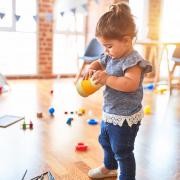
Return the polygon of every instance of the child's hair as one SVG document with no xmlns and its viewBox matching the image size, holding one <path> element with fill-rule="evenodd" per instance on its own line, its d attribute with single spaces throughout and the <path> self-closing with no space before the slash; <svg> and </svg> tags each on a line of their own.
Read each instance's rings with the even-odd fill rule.
<svg viewBox="0 0 180 180">
<path fill-rule="evenodd" d="M 120 39 L 125 36 L 129 36 L 133 39 L 136 35 L 136 26 L 134 21 L 134 17 L 131 13 L 131 11 L 129 5 L 123 2 L 124 3 L 115 4 L 111 5 L 109 9 L 109 11 L 102 15 L 97 24 L 96 29 L 96 34 L 95 32 L 96 37 L 103 37 L 109 39 Z"/>
</svg>

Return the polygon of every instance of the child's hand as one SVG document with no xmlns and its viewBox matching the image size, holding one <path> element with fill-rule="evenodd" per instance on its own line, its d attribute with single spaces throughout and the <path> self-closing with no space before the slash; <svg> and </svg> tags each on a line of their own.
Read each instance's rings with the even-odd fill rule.
<svg viewBox="0 0 180 180">
<path fill-rule="evenodd" d="M 101 70 L 96 71 L 93 75 L 92 78 L 92 79 L 95 83 L 96 84 L 101 83 L 99 84 L 105 85 L 106 83 L 106 79 L 107 81 L 108 76 L 106 72 Z"/>
<path fill-rule="evenodd" d="M 92 77 L 92 76 L 96 70 L 89 68 L 87 72 L 84 74 L 83 79 L 84 80 L 86 80 Z"/>
</svg>

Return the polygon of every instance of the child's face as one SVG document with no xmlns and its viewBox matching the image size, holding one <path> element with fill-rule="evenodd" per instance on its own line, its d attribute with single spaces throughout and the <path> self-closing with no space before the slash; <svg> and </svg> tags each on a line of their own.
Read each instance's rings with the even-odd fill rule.
<svg viewBox="0 0 180 180">
<path fill-rule="evenodd" d="M 102 37 L 98 37 L 99 42 L 105 47 L 105 53 L 109 55 L 112 59 L 120 58 L 128 54 L 131 49 L 132 51 L 132 40 L 125 37 L 121 39 L 123 40 L 110 39 L 106 39 Z"/>
</svg>

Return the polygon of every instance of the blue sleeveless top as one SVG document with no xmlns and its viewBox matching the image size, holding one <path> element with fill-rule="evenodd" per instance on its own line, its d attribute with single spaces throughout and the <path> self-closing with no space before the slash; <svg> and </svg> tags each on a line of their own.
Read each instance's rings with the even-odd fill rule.
<svg viewBox="0 0 180 180">
<path fill-rule="evenodd" d="M 112 59 L 109 55 L 102 54 L 100 58 L 100 62 L 105 69 L 107 74 L 110 75 L 120 77 L 120 76 L 124 76 L 126 70 L 136 65 L 139 65 L 142 69 L 141 79 L 140 82 L 139 86 L 137 90 L 133 92 L 124 92 L 113 89 L 107 86 L 105 86 L 105 88 L 103 92 L 104 99 L 103 106 L 103 110 L 105 113 L 123 116 L 130 116 L 136 113 L 142 109 L 143 88 L 142 83 L 144 76 L 144 74 L 152 71 L 152 67 L 148 61 L 144 60 L 141 56 L 137 51 L 133 50 L 132 53 L 127 56 L 116 59 Z"/>
</svg>

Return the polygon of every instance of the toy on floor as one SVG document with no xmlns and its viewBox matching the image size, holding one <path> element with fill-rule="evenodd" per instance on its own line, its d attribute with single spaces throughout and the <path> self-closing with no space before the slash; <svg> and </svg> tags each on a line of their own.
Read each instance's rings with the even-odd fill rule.
<svg viewBox="0 0 180 180">
<path fill-rule="evenodd" d="M 43 117 L 43 113 L 42 112 L 38 112 L 37 114 L 37 118 L 42 118 Z"/>
<path fill-rule="evenodd" d="M 144 114 L 149 115 L 147 114 L 151 114 L 151 107 L 148 105 L 147 104 L 144 108 Z"/>
<path fill-rule="evenodd" d="M 66 123 L 69 125 L 71 125 L 71 123 L 73 119 L 73 117 L 72 119 L 71 117 L 67 119 Z"/>
<path fill-rule="evenodd" d="M 86 97 L 92 94 L 102 87 L 102 85 L 100 84 L 95 84 L 91 78 L 90 78 L 87 80 L 79 79 L 76 84 L 76 87 L 77 91 L 81 96 Z"/>
<path fill-rule="evenodd" d="M 145 84 L 144 89 L 153 90 L 154 89 L 154 85 L 155 84 L 151 83 L 146 85 Z"/>
<path fill-rule="evenodd" d="M 84 142 L 79 142 L 75 147 L 76 151 L 87 151 L 88 147 L 89 146 L 83 143 Z"/>
<path fill-rule="evenodd" d="M 168 90 L 165 88 L 158 88 L 160 89 L 156 89 L 153 91 L 157 94 L 162 94 L 166 92 Z"/>
<path fill-rule="evenodd" d="M 81 116 L 85 114 L 85 109 L 83 108 L 81 108 L 75 113 L 79 116 Z"/>
<path fill-rule="evenodd" d="M 88 122 L 89 125 L 94 125 L 98 124 L 98 121 L 94 119 L 89 119 Z"/>
<path fill-rule="evenodd" d="M 52 107 L 50 108 L 49 108 L 48 112 L 49 112 L 51 116 L 54 116 L 55 109 Z"/>
<path fill-rule="evenodd" d="M 70 114 L 74 114 L 74 112 L 72 111 L 69 112 Z M 64 114 L 68 114 L 68 111 L 65 111 Z"/>
<path fill-rule="evenodd" d="M 28 124 L 24 121 L 22 125 L 22 129 L 24 130 L 28 129 L 32 130 L 33 128 L 33 124 L 31 120 L 29 124 Z"/>
</svg>

